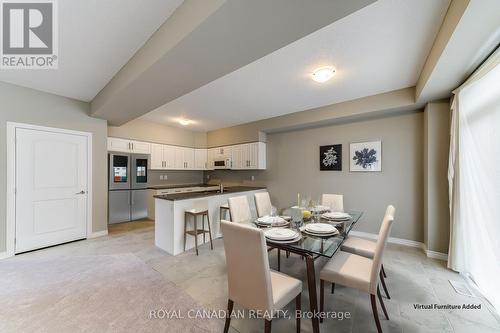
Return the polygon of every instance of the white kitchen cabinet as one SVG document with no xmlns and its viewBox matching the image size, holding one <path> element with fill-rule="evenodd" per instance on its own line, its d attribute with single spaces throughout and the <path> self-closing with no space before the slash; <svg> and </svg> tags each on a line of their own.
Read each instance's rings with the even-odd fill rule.
<svg viewBox="0 0 500 333">
<path fill-rule="evenodd" d="M 184 148 L 184 168 L 192 170 L 195 169 L 195 149 L 191 148 Z"/>
<path fill-rule="evenodd" d="M 174 169 L 183 170 L 181 169 L 186 169 L 191 170 L 195 169 L 194 165 L 195 155 L 195 151 L 193 148 L 183 147 L 175 147 L 174 149 L 175 161 L 175 165 Z"/>
<path fill-rule="evenodd" d="M 176 147 L 174 148 L 175 160 L 175 169 L 183 169 L 185 168 L 184 151 L 184 147 Z"/>
<path fill-rule="evenodd" d="M 147 142 L 137 141 L 130 141 L 131 145 L 131 151 L 132 153 L 143 154 L 150 154 L 151 152 L 151 144 Z"/>
<path fill-rule="evenodd" d="M 164 169 L 166 168 L 164 164 L 165 164 L 164 151 L 164 145 L 158 144 L 152 144 L 151 147 L 151 166 L 150 164 L 151 169 L 157 170 Z"/>
<path fill-rule="evenodd" d="M 214 160 L 223 160 L 231 157 L 231 150 L 232 146 L 226 146 L 222 147 L 213 148 L 212 147 Z"/>
<path fill-rule="evenodd" d="M 231 151 L 232 155 L 231 160 L 231 169 L 237 170 L 244 169 L 243 156 L 243 145 L 234 145 L 236 146 L 232 146 Z"/>
<path fill-rule="evenodd" d="M 130 140 L 121 139 L 117 138 L 109 138 L 108 136 L 107 143 L 107 147 L 108 151 L 125 152 L 129 152 L 130 148 Z"/>
<path fill-rule="evenodd" d="M 157 144 L 152 144 L 151 149 L 151 169 L 156 170 L 168 170 L 175 169 L 175 150 L 177 147 L 167 145 Z"/>
<path fill-rule="evenodd" d="M 232 154 L 232 169 L 238 170 L 259 169 L 266 169 L 266 147 L 265 143 L 259 142 L 254 142 L 256 143 L 251 143 L 232 146 L 231 148 Z"/>
<path fill-rule="evenodd" d="M 259 142 L 205 149 L 174 146 L 144 142 L 140 141 L 109 137 L 107 141 L 109 151 L 133 153 L 151 154 L 151 169 L 156 170 L 210 170 L 214 169 L 214 160 L 222 160 L 231 159 L 231 169 L 238 170 L 266 169 L 266 143 Z"/>
<path fill-rule="evenodd" d="M 211 148 L 207 150 L 207 165 L 208 169 L 214 169 L 214 162 L 216 153 L 216 149 L 215 148 Z"/>
<path fill-rule="evenodd" d="M 195 149 L 194 152 L 194 168 L 198 170 L 207 170 L 208 168 L 207 149 Z"/>
<path fill-rule="evenodd" d="M 165 169 L 175 169 L 175 148 L 177 147 L 166 145 L 164 145 L 164 149 L 163 151 L 165 163 Z"/>
<path fill-rule="evenodd" d="M 107 142 L 107 147 L 108 151 L 131 153 L 150 154 L 151 152 L 151 144 L 147 142 L 144 142 L 132 140 L 118 138 L 108 137 Z"/>
</svg>

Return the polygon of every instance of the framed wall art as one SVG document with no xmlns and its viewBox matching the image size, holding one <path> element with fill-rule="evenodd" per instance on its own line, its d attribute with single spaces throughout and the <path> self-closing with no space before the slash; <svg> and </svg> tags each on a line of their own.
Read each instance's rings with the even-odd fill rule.
<svg viewBox="0 0 500 333">
<path fill-rule="evenodd" d="M 380 172 L 382 169 L 382 146 L 381 141 L 373 141 L 369 142 L 351 143 L 350 146 L 350 171 L 355 172 Z"/>
<path fill-rule="evenodd" d="M 334 145 L 330 145 L 320 146 L 320 171 L 342 171 L 342 144 L 336 144 Z"/>
</svg>

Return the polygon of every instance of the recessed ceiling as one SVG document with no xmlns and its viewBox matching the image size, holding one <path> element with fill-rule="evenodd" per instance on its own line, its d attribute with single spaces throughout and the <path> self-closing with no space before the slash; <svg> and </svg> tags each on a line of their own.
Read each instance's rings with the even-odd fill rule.
<svg viewBox="0 0 500 333">
<path fill-rule="evenodd" d="M 429 0 L 407 1 L 380 0 L 260 59 L 177 99 L 141 117 L 146 120 L 180 126 L 176 119 L 181 118 L 193 119 L 197 122 L 187 126 L 193 130 L 206 131 L 286 114 L 407 87 L 414 86 L 448 8 L 450 0 Z M 335 76 L 327 82 L 320 84 L 311 79 L 312 72 L 320 66 L 333 66 L 336 70 Z"/>
<path fill-rule="evenodd" d="M 0 80 L 11 83 L 89 102 L 111 79 L 132 56 L 167 19 L 184 0 L 148 0 L 146 5 L 143 1 L 133 0 L 79 0 L 67 1 L 58 1 L 59 16 L 59 70 L 0 70 Z"/>
</svg>

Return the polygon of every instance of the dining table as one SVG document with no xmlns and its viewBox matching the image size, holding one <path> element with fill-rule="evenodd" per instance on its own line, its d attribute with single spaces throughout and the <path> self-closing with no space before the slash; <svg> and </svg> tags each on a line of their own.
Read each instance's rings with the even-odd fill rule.
<svg viewBox="0 0 500 333">
<path fill-rule="evenodd" d="M 310 308 L 313 332 L 319 333 L 320 314 L 318 307 L 318 301 L 316 283 L 315 260 L 321 257 L 328 258 L 332 258 L 340 249 L 342 244 L 354 226 L 360 219 L 363 214 L 361 211 L 346 211 L 348 217 L 340 221 L 335 221 L 324 218 L 320 215 L 314 216 L 308 220 L 295 221 L 291 221 L 285 226 L 279 228 L 290 228 L 296 230 L 301 236 L 300 240 L 293 242 L 279 242 L 266 238 L 266 241 L 269 248 L 278 250 L 278 268 L 280 259 L 279 251 L 283 250 L 287 253 L 293 253 L 302 256 L 305 260 L 307 275 Z M 315 236 L 304 231 L 305 227 L 311 223 L 325 223 L 332 224 L 338 230 L 338 234 L 327 236 Z M 241 222 L 253 227 L 262 228 L 273 228 L 273 226 L 263 226 L 256 221 L 256 218 Z"/>
</svg>

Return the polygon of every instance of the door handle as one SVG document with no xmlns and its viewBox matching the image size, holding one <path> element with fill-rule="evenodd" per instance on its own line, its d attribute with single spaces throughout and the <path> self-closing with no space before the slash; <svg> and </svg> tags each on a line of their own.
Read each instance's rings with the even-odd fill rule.
<svg viewBox="0 0 500 333">
<path fill-rule="evenodd" d="M 81 195 L 86 194 L 86 191 L 83 190 L 77 193 L 74 194 L 78 195 Z"/>
</svg>

